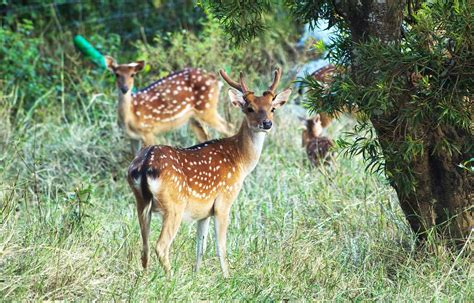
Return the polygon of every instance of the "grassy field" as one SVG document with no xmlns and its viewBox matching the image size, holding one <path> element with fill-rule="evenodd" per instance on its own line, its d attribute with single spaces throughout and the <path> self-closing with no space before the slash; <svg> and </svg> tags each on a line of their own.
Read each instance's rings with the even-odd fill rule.
<svg viewBox="0 0 474 303">
<path fill-rule="evenodd" d="M 126 169 L 132 158 L 128 142 L 116 124 L 114 89 L 110 87 L 105 93 L 87 92 L 80 104 L 74 104 L 75 113 L 67 103 L 51 105 L 41 100 L 36 101 L 33 111 L 11 118 L 12 110 L 18 102 L 15 92 L 3 91 L 0 113 L 0 203 L 2 212 L 0 230 L 0 301 L 34 300 L 190 300 L 343 300 L 474 301 L 473 269 L 468 260 L 442 251 L 436 254 L 415 251 L 413 238 L 397 203 L 396 196 L 383 177 L 365 173 L 362 158 L 349 159 L 339 156 L 334 166 L 322 170 L 312 169 L 304 162 L 305 155 L 300 142 L 301 127 L 296 116 L 303 110 L 291 104 L 279 110 L 276 129 L 268 136 L 260 162 L 249 178 L 233 207 L 228 239 L 228 256 L 231 272 L 229 280 L 222 277 L 213 246 L 209 243 L 202 270 L 196 274 L 192 272 L 195 250 L 195 225 L 183 224 L 172 247 L 172 277 L 166 278 L 153 253 L 149 272 L 143 273 L 140 263 L 140 238 L 133 198 L 125 179 Z M 195 144 L 194 136 L 184 127 L 161 138 L 161 142 L 183 145 Z M 329 131 L 334 137 L 340 135 L 354 123 L 347 118 L 334 124 Z M 158 238 L 161 220 L 154 216 L 152 226 L 152 242 Z M 235 109 L 234 122 L 240 120 Z"/>
</svg>

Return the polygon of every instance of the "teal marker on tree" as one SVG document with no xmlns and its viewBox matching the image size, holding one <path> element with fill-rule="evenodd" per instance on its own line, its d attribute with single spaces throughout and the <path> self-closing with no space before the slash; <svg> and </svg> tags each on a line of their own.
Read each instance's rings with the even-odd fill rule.
<svg viewBox="0 0 474 303">
<path fill-rule="evenodd" d="M 98 66 L 101 68 L 106 69 L 106 65 L 104 56 L 87 41 L 84 37 L 80 35 L 76 35 L 73 40 L 74 40 L 74 44 L 84 55 L 84 56 L 88 58 Z"/>
</svg>

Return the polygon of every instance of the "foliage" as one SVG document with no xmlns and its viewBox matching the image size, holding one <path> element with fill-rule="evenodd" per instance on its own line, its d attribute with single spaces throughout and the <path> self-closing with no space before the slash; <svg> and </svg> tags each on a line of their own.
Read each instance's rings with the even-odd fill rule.
<svg viewBox="0 0 474 303">
<path fill-rule="evenodd" d="M 216 73 L 219 69 L 223 68 L 228 72 L 236 73 L 244 70 L 248 84 L 256 80 L 256 86 L 268 85 L 269 77 L 275 64 L 292 66 L 297 58 L 292 57 L 286 42 L 293 36 L 288 33 L 284 34 L 274 33 L 279 38 L 275 39 L 268 37 L 258 37 L 254 42 L 247 45 L 243 48 L 238 48 L 224 33 L 217 22 L 210 18 L 202 24 L 203 30 L 197 34 L 185 30 L 156 36 L 151 44 L 139 41 L 135 44 L 142 59 L 153 67 L 151 74 L 157 77 L 162 77 L 173 71 L 189 67 L 200 67 Z M 257 75 L 265 75 L 259 79 Z"/>
<path fill-rule="evenodd" d="M 337 10 L 335 5 L 333 1 L 319 0 L 314 1 L 302 0 L 286 0 L 285 3 L 288 6 L 294 17 L 304 23 L 309 23 L 311 26 L 315 26 L 317 20 L 324 19 L 328 20 L 328 26 L 331 27 L 337 25 L 339 25 L 343 22 L 341 17 L 337 14 Z"/>
<path fill-rule="evenodd" d="M 303 23 L 298 23 L 296 19 L 292 18 L 285 9 L 284 1 L 272 1 L 268 0 L 250 1 L 232 1 L 228 0 L 214 1 L 203 0 L 198 2 L 215 18 L 226 32 L 230 34 L 229 38 L 235 43 L 241 43 L 245 48 L 250 42 L 258 44 L 258 41 L 252 41 L 255 37 L 263 38 L 268 35 L 279 36 L 280 39 L 285 36 L 294 37 L 300 35 Z"/>
<path fill-rule="evenodd" d="M 3 1 L 0 5 L 0 10 L 3 14 L 2 19 L 3 26 L 7 25 L 14 29 L 19 22 L 24 19 L 31 20 L 36 26 L 35 31 L 37 35 L 48 34 L 40 32 L 47 28 L 60 33 L 67 32 L 79 33 L 87 37 L 94 35 L 107 37 L 111 34 L 119 35 L 122 39 L 121 47 L 131 50 L 130 44 L 139 39 L 145 39 L 153 37 L 157 31 L 168 32 L 175 31 L 183 28 L 193 31 L 200 31 L 201 20 L 204 16 L 202 10 L 195 9 L 193 0 L 159 0 L 155 1 L 135 0 L 126 0 L 114 1 L 110 0 L 98 1 L 65 1 L 54 0 L 50 1 L 26 1 L 26 3 L 15 1 Z"/>
<path fill-rule="evenodd" d="M 464 169 L 464 163 L 474 156 L 473 118 L 474 114 L 472 89 L 473 85 L 473 33 L 472 28 L 474 9 L 472 1 L 383 1 L 344 1 L 285 1 L 286 6 L 300 19 L 313 24 L 320 18 L 330 18 L 330 23 L 339 29 L 337 37 L 329 48 L 329 56 L 333 63 L 337 64 L 340 72 L 327 90 L 310 77 L 301 81 L 309 88 L 307 106 L 314 111 L 325 111 L 331 113 L 356 110 L 360 120 L 352 141 L 340 140 L 341 144 L 350 155 L 361 154 L 368 160 L 368 169 L 383 171 L 394 188 L 410 225 L 422 243 L 430 235 L 439 235 L 441 240 L 459 248 L 470 239 L 473 223 L 471 193 L 474 187 L 474 180 L 469 170 Z M 227 28 L 240 38 L 246 39 L 258 34 L 245 29 L 243 24 Z M 228 20 L 239 23 L 238 18 L 226 19 L 236 13 L 228 12 L 219 16 L 221 22 Z M 255 1 L 253 9 L 263 14 L 269 9 Z M 223 3 L 208 4 L 212 11 Z"/>
<path fill-rule="evenodd" d="M 77 187 L 72 193 L 68 193 L 64 199 L 64 213 L 62 217 L 62 221 L 63 233 L 69 234 L 75 229 L 82 229 L 87 218 L 91 218 L 91 208 L 93 205 L 90 201 L 91 196 L 92 192 L 90 184 L 87 188 Z"/>
<path fill-rule="evenodd" d="M 172 1 L 155 2 L 152 7 L 148 7 L 151 3 L 139 2 L 131 14 L 135 17 L 125 22 L 119 20 L 130 3 L 124 1 L 115 3 L 103 2 L 97 3 L 55 2 L 49 6 L 43 3 L 32 4 L 37 10 L 27 11 L 28 6 L 9 3 L 5 5 L 10 8 L 5 12 L 0 30 L 0 56 L 9 64 L 3 64 L 5 72 L 0 75 L 0 80 L 11 92 L 15 91 L 19 94 L 13 112 L 14 116 L 18 111 L 34 112 L 34 108 L 47 100 L 67 104 L 77 104 L 77 98 L 83 96 L 84 86 L 96 86 L 98 90 L 103 89 L 102 83 L 95 80 L 103 77 L 101 70 L 91 69 L 91 65 L 79 67 L 83 64 L 83 57 L 73 48 L 72 37 L 78 33 L 83 34 L 101 53 L 115 55 L 120 62 L 134 60 L 138 57 L 146 58 L 153 68 L 150 76 L 161 77 L 174 70 L 189 66 L 204 67 L 215 72 L 224 66 L 227 70 L 246 70 L 250 81 L 255 80 L 256 72 L 268 74 L 276 64 L 284 65 L 295 60 L 296 51 L 292 47 L 292 39 L 296 39 L 295 26 L 289 27 L 287 22 L 275 27 L 275 33 L 259 37 L 258 43 L 248 45 L 246 49 L 239 49 L 225 36 L 220 27 L 198 8 L 194 7 L 184 0 L 182 6 Z M 122 26 L 135 26 L 141 21 L 140 25 L 154 31 L 130 43 L 130 38 L 122 31 L 130 32 L 117 25 L 118 20 Z M 169 19 L 161 17 L 153 26 L 148 26 L 154 19 L 141 19 L 134 13 L 141 13 L 142 6 L 147 6 L 146 11 L 152 10 L 156 11 L 155 18 L 166 9 Z M 58 74 L 64 67 L 72 72 Z M 145 77 L 140 77 L 139 83 L 146 83 Z M 191 24 L 183 24 L 180 20 L 188 20 Z M 96 20 L 106 20 L 97 25 Z M 268 81 L 265 77 L 258 84 Z M 186 19 L 190 14 L 195 17 Z M 105 15 L 100 13 L 106 11 Z"/>
<path fill-rule="evenodd" d="M 16 31 L 12 31 L 6 28 L 0 28 L 0 58 L 2 58 L 2 72 L 0 76 L 0 80 L 5 87 L 11 87 L 21 84 L 22 102 L 29 102 L 22 99 L 26 96 L 30 98 L 37 98 L 45 93 L 57 79 L 57 75 L 49 73 L 51 65 L 55 64 L 51 58 L 45 58 L 45 60 L 40 60 L 42 44 L 42 38 L 31 35 L 34 26 L 30 20 L 23 20 L 19 24 L 18 22 Z"/>
<path fill-rule="evenodd" d="M 415 160 L 427 149 L 431 153 L 459 154 L 462 150 L 467 155 L 474 153 L 474 142 L 470 139 L 460 144 L 450 137 L 436 141 L 427 132 L 440 127 L 456 127 L 467 133 L 472 132 L 472 116 L 474 111 L 472 99 L 474 50 L 472 24 L 474 20 L 474 10 L 469 1 L 435 1 L 422 5 L 416 4 L 417 11 L 411 13 L 411 22 L 406 24 L 401 44 L 387 44 L 375 39 L 356 45 L 351 41 L 351 33 L 333 1 L 286 1 L 285 4 L 297 19 L 314 24 L 320 18 L 330 19 L 330 26 L 338 26 L 338 33 L 329 49 L 328 58 L 342 70 L 328 90 L 310 77 L 300 80 L 309 88 L 306 98 L 307 107 L 313 111 L 324 111 L 332 114 L 357 109 L 360 120 L 358 129 L 353 133 L 357 139 L 351 142 L 340 141 L 349 154 L 365 154 L 370 168 L 384 172 L 383 158 L 388 159 L 393 163 L 406 165 Z M 226 30 L 240 41 L 248 41 L 257 36 L 266 28 L 263 23 L 251 29 L 246 22 L 237 18 L 249 11 L 256 15 L 263 15 L 278 5 L 258 2 L 244 3 L 229 11 L 232 1 L 220 1 L 206 4 L 212 12 L 219 12 L 216 16 L 225 26 Z M 401 142 L 392 142 L 381 147 L 369 121 L 377 121 L 381 124 L 396 124 L 395 129 L 406 130 Z M 405 192 L 412 191 L 416 185 L 412 172 L 401 170 L 396 174 L 388 172 L 388 178 L 403 187 Z M 352 53 L 358 53 L 359 62 L 353 62 Z M 364 84 L 354 82 L 354 78 L 366 79 Z M 358 70 L 350 70 L 355 63 Z M 340 5 L 351 5 L 350 1 Z"/>
<path fill-rule="evenodd" d="M 217 23 L 208 21 L 203 26 L 203 31 L 197 35 L 191 32 L 184 30 L 163 35 L 157 35 L 154 39 L 152 45 L 147 44 L 140 41 L 136 44 L 140 57 L 153 66 L 153 68 L 160 78 L 173 71 L 182 69 L 186 67 L 198 67 L 205 68 L 212 71 L 217 71 L 221 68 L 233 69 L 240 70 L 243 66 L 236 64 L 231 64 L 237 59 L 243 60 L 244 52 L 232 47 L 231 43 L 225 38 Z"/>
<path fill-rule="evenodd" d="M 424 6 L 414 14 L 415 23 L 407 27 L 401 45 L 392 44 L 388 45 L 376 40 L 354 46 L 354 51 L 358 53 L 362 59 L 358 64 L 358 72 L 368 79 L 365 86 L 355 82 L 346 74 L 340 74 L 329 90 L 324 90 L 318 82 L 308 78 L 303 81 L 310 89 L 307 98 L 309 107 L 315 110 L 335 113 L 346 108 L 355 108 L 365 115 L 360 124 L 360 131 L 368 132 L 372 126 L 365 122 L 369 119 L 382 124 L 396 124 L 395 129 L 407 129 L 402 142 L 394 142 L 384 147 L 385 158 L 394 163 L 410 163 L 422 155 L 425 149 L 434 154 L 444 153 L 455 154 L 462 152 L 471 155 L 474 151 L 474 143 L 471 137 L 461 145 L 452 138 L 435 142 L 428 132 L 439 127 L 454 127 L 470 133 L 472 125 L 472 115 L 474 111 L 472 100 L 472 87 L 474 87 L 474 46 L 473 33 L 470 25 L 474 20 L 473 8 L 466 4 L 457 6 L 455 10 L 449 10 L 450 5 L 439 0 Z M 359 139 L 348 145 L 350 149 L 367 155 L 370 164 L 383 159 L 381 148 L 375 153 L 366 151 L 377 141 L 375 134 L 370 131 L 363 145 Z M 387 176 L 408 191 L 412 191 L 415 184 L 412 173 L 401 171 L 396 175 Z M 343 66 L 348 70 L 351 63 L 346 57 L 340 55 L 348 47 L 343 43 L 335 43 L 332 51 L 339 54 L 331 57 L 338 65 Z M 380 164 L 374 167 L 383 168 Z"/>
<path fill-rule="evenodd" d="M 250 41 L 250 38 L 253 38 L 262 32 L 262 31 L 269 26 L 264 25 L 264 14 L 270 13 L 272 8 L 271 1 L 267 0 L 260 0 L 256 1 L 201 1 L 201 5 L 208 8 L 216 18 L 220 20 L 222 26 L 227 32 L 232 33 L 232 38 L 236 41 Z"/>
<path fill-rule="evenodd" d="M 64 111 L 65 107 L 79 108 L 84 109 L 83 98 L 85 89 L 95 88 L 100 90 L 100 82 L 97 82 L 97 78 L 101 78 L 103 73 L 101 70 L 93 69 L 90 63 L 84 65 L 80 54 L 72 46 L 72 33 L 66 32 L 58 35 L 57 39 L 45 43 L 45 37 L 36 35 L 33 29 L 38 25 L 29 20 L 24 20 L 20 23 L 15 25 L 16 30 L 11 29 L 7 26 L 0 28 L 0 57 L 2 57 L 1 67 L 4 72 L 0 74 L 0 81 L 9 93 L 16 94 L 15 98 L 8 100 L 15 102 L 10 118 L 21 117 L 30 119 L 36 108 L 43 103 L 52 102 L 62 107 L 62 118 L 67 118 L 65 114 L 77 114 L 77 111 Z M 90 40 L 95 43 L 100 51 L 118 49 L 121 39 L 115 35 L 110 35 L 107 39 L 99 36 L 91 36 Z"/>
<path fill-rule="evenodd" d="M 239 1 L 225 0 L 215 1 L 203 0 L 199 3 L 205 8 L 217 19 L 224 29 L 236 43 L 248 43 L 257 37 L 263 36 L 280 28 L 287 30 L 294 28 L 295 24 L 302 24 L 309 23 L 314 26 L 314 22 L 320 18 L 326 18 L 330 20 L 330 26 L 334 25 L 335 16 L 332 9 L 332 5 L 323 1 L 290 1 L 292 0 L 278 1 L 263 0 L 255 1 Z M 280 25 L 285 22 L 285 26 Z M 285 9 L 290 7 L 290 10 Z"/>
</svg>

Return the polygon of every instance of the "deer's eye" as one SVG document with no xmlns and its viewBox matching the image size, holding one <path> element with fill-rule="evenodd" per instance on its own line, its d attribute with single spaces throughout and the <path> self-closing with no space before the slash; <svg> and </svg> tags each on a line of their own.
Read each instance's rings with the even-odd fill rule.
<svg viewBox="0 0 474 303">
<path fill-rule="evenodd" d="M 272 114 L 276 109 L 277 108 L 272 108 L 271 110 Z"/>
<path fill-rule="evenodd" d="M 249 113 L 250 113 L 254 112 L 253 108 L 249 107 L 247 109 L 248 114 Z"/>
<path fill-rule="evenodd" d="M 116 75 L 114 76 L 119 77 L 119 74 L 117 73 L 114 74 Z"/>
<path fill-rule="evenodd" d="M 136 74 L 131 74 L 132 79 L 135 75 Z"/>
</svg>

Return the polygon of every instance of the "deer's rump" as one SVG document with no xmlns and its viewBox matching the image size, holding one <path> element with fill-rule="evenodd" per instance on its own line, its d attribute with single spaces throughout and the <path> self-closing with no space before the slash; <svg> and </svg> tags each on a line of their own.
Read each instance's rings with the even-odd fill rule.
<svg viewBox="0 0 474 303">
<path fill-rule="evenodd" d="M 148 202 L 152 199 L 152 194 L 148 187 L 147 180 L 147 176 L 148 176 L 156 180 L 159 176 L 159 171 L 155 169 L 149 164 L 152 153 L 154 146 L 148 146 L 141 149 L 130 165 L 128 171 L 128 181 L 133 190 L 141 191 L 140 192 L 144 200 Z"/>
</svg>

